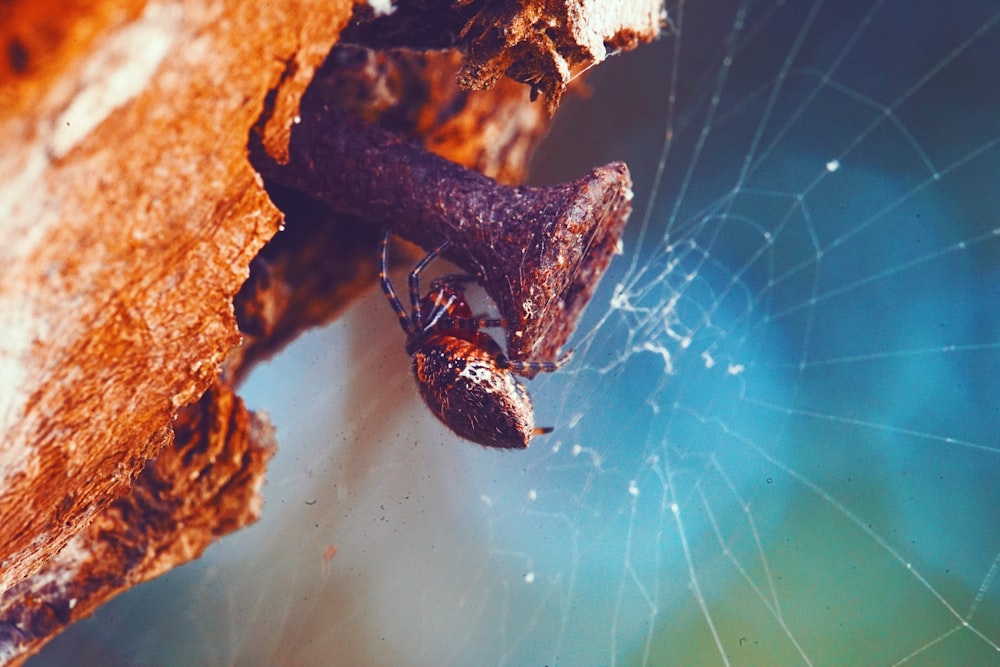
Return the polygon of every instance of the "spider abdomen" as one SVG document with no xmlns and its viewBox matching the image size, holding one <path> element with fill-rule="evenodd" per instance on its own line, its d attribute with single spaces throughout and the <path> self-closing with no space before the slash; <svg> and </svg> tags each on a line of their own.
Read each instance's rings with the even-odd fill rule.
<svg viewBox="0 0 1000 667">
<path fill-rule="evenodd" d="M 459 436 L 487 447 L 514 449 L 525 449 L 533 436 L 552 432 L 552 427 L 535 428 L 532 402 L 526 389 L 516 377 L 515 372 L 530 377 L 539 372 L 552 372 L 559 368 L 568 356 L 556 361 L 508 360 L 497 342 L 481 330 L 494 327 L 507 328 L 505 319 L 474 316 L 463 291 L 464 286 L 476 279 L 471 275 L 449 274 L 432 281 L 430 291 L 420 297 L 419 274 L 450 245 L 446 239 L 425 256 L 409 273 L 410 310 L 405 309 L 388 278 L 388 248 L 390 232 L 386 229 L 380 245 L 380 284 L 406 336 L 406 351 L 412 357 L 414 374 L 425 402 L 438 419 Z"/>
<path fill-rule="evenodd" d="M 499 366 L 498 359 L 502 355 L 495 343 L 488 345 L 477 344 L 469 340 L 444 333 L 435 333 L 422 340 L 413 353 L 413 369 L 421 395 L 436 417 L 461 437 L 488 447 L 524 449 L 534 435 L 551 429 L 535 429 L 532 401 L 526 389 L 510 369 Z"/>
</svg>

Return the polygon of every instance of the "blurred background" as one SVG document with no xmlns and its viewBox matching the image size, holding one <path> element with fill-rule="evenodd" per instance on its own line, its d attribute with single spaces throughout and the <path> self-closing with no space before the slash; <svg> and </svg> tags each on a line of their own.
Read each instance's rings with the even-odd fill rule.
<svg viewBox="0 0 1000 667">
<path fill-rule="evenodd" d="M 491 452 L 459 440 L 435 420 L 418 397 L 395 317 L 376 286 L 334 325 L 308 333 L 253 375 L 242 392 L 249 404 L 272 415 L 281 447 L 269 470 L 262 521 L 214 545 L 201 559 L 121 596 L 50 644 L 30 665 L 944 665 L 1000 665 L 1000 305 L 1000 10 L 992 0 L 949 3 L 702 0 L 669 6 L 675 33 L 591 70 L 591 96 L 567 100 L 534 164 L 533 181 L 542 185 L 576 178 L 597 164 L 624 158 L 633 172 L 636 197 L 624 244 L 571 343 L 576 353 L 568 368 L 530 382 L 539 424 L 556 427 L 525 452 Z"/>
</svg>

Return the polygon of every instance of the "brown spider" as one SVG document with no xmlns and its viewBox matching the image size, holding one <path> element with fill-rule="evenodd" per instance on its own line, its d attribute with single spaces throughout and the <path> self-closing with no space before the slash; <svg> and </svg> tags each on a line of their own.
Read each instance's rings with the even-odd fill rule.
<svg viewBox="0 0 1000 667">
<path fill-rule="evenodd" d="M 463 291 L 464 285 L 475 281 L 471 276 L 450 274 L 432 281 L 430 291 L 420 298 L 419 274 L 450 245 L 447 240 L 428 253 L 409 274 L 410 312 L 405 309 L 388 279 L 387 251 L 390 233 L 386 231 L 381 242 L 380 283 L 406 335 L 406 351 L 413 359 L 413 371 L 422 397 L 434 415 L 459 436 L 487 447 L 522 449 L 527 447 L 532 437 L 553 431 L 550 427 L 535 427 L 532 401 L 526 389 L 514 373 L 555 372 L 568 358 L 568 354 L 556 362 L 527 362 L 508 359 L 494 339 L 479 329 L 506 326 L 505 320 L 474 317 Z"/>
</svg>

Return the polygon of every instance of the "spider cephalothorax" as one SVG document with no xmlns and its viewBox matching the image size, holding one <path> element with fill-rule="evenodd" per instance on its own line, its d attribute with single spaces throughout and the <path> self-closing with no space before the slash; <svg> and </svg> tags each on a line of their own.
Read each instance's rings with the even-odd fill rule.
<svg viewBox="0 0 1000 667">
<path fill-rule="evenodd" d="M 433 281 L 427 294 L 420 298 L 419 273 L 448 246 L 447 240 L 427 254 L 409 274 L 410 310 L 406 310 L 395 293 L 387 274 L 387 251 L 389 234 L 387 230 L 381 242 L 380 281 L 406 335 L 406 349 L 413 359 L 413 370 L 420 392 L 431 411 L 447 426 L 461 437 L 485 446 L 501 448 L 526 448 L 533 436 L 550 432 L 551 428 L 535 428 L 532 401 L 526 389 L 514 374 L 524 372 L 552 372 L 560 366 L 559 362 L 525 362 L 508 359 L 494 339 L 480 329 L 507 326 L 503 320 L 474 317 L 463 290 L 464 285 L 475 280 L 466 275 L 448 275 Z"/>
</svg>

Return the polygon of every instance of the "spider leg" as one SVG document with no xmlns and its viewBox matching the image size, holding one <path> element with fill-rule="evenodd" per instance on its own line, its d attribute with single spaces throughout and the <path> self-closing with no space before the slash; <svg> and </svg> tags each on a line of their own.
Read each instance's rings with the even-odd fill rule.
<svg viewBox="0 0 1000 667">
<path fill-rule="evenodd" d="M 410 298 L 413 316 L 413 324 L 415 329 L 425 331 L 433 325 L 424 326 L 422 323 L 422 316 L 420 306 L 421 298 L 419 282 L 419 275 L 427 266 L 447 248 L 450 242 L 447 239 L 440 244 L 426 255 L 414 268 L 410 273 L 408 279 Z M 440 314 L 434 320 L 440 319 Z"/>
<path fill-rule="evenodd" d="M 425 333 L 447 318 L 442 317 L 450 310 L 458 295 L 452 294 L 445 303 L 436 305 L 431 314 L 430 320 L 421 330 Z M 413 313 L 420 319 L 420 312 L 419 307 Z"/>
<path fill-rule="evenodd" d="M 484 314 L 471 317 L 460 317 L 454 318 L 448 317 L 440 318 L 438 322 L 442 327 L 467 330 L 476 330 L 486 328 L 506 328 L 507 324 L 506 320 L 501 318 L 489 318 Z M 467 284 L 478 284 L 480 280 L 469 274 L 448 274 L 435 279 L 431 285 L 431 291 L 435 292 L 442 287 L 450 287 L 461 291 Z"/>
<path fill-rule="evenodd" d="M 506 328 L 507 324 L 506 320 L 499 318 L 494 318 L 479 317 L 475 318 L 444 318 L 440 319 L 440 323 L 444 328 L 476 330 L 486 328 Z"/>
<path fill-rule="evenodd" d="M 413 325 L 410 314 L 408 314 L 394 290 L 388 278 L 388 243 L 391 231 L 386 229 L 382 238 L 380 246 L 380 255 L 381 259 L 379 277 L 382 289 L 389 302 L 396 314 L 401 327 L 408 336 L 413 334 Z"/>
<path fill-rule="evenodd" d="M 549 361 L 545 362 L 525 361 L 507 360 L 507 367 L 511 370 L 519 374 L 542 372 L 553 372 L 558 369 L 558 365 L 554 362 Z"/>
<path fill-rule="evenodd" d="M 523 361 L 507 359 L 505 356 L 498 360 L 498 365 L 502 368 L 508 368 L 518 374 L 531 374 L 541 372 L 553 372 L 559 369 L 569 361 L 573 353 L 571 349 L 554 361 Z"/>
</svg>

